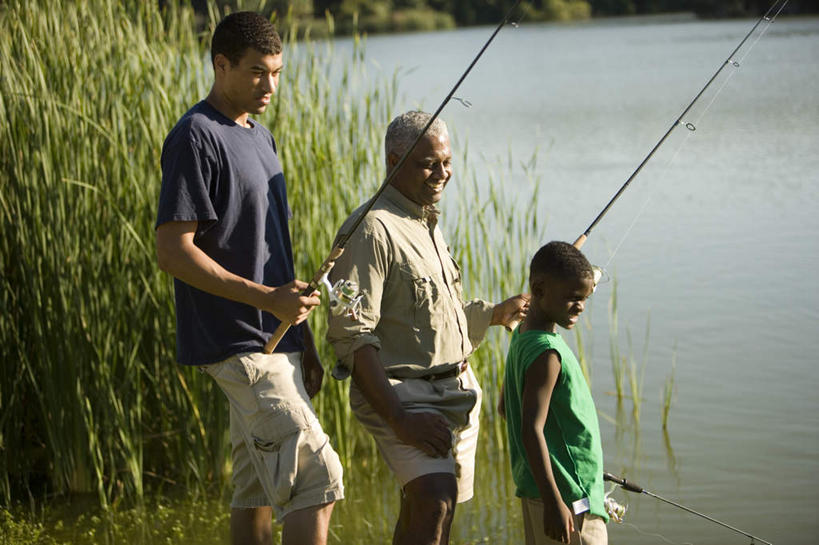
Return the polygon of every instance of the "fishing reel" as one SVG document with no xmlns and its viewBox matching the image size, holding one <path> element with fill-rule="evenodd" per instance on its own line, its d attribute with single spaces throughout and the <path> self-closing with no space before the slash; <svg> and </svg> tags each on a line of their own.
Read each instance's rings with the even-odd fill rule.
<svg viewBox="0 0 819 545">
<path fill-rule="evenodd" d="M 359 288 L 355 281 L 340 279 L 333 285 L 330 284 L 327 274 L 322 277 L 321 281 L 326 287 L 328 291 L 330 302 L 330 310 L 334 315 L 349 317 L 354 320 L 358 320 L 361 308 L 361 302 L 363 294 L 359 293 Z"/>
<path fill-rule="evenodd" d="M 606 270 L 601 267 L 592 264 L 593 280 L 593 294 L 600 282 L 607 282 L 610 278 Z"/>
<path fill-rule="evenodd" d="M 614 489 L 612 488 L 604 497 L 604 507 L 611 520 L 618 523 L 622 523 L 625 517 L 625 514 L 628 509 L 627 505 L 623 505 L 617 502 L 611 495 Z"/>
</svg>

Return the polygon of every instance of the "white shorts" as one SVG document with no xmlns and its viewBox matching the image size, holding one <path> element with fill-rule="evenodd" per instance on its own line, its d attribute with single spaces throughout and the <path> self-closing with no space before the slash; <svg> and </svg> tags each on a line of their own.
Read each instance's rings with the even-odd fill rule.
<svg viewBox="0 0 819 545">
<path fill-rule="evenodd" d="M 350 389 L 350 402 L 354 415 L 372 435 L 383 458 L 398 480 L 402 488 L 411 481 L 421 476 L 434 473 L 448 473 L 456 475 L 458 490 L 457 503 L 472 499 L 473 493 L 475 458 L 477 447 L 482 392 L 471 368 L 467 367 L 459 376 L 433 381 L 422 379 L 388 379 L 405 409 L 414 412 L 433 412 L 445 417 L 452 427 L 453 443 L 452 448 L 446 457 L 433 457 L 399 439 L 391 428 L 375 411 L 352 381 Z"/>
</svg>

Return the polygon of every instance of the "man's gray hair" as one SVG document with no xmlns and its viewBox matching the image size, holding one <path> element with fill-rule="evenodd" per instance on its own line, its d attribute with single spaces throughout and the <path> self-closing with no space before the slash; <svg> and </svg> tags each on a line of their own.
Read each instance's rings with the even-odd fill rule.
<svg viewBox="0 0 819 545">
<path fill-rule="evenodd" d="M 410 111 L 396 117 L 388 126 L 385 137 L 385 157 L 387 161 L 391 153 L 401 156 L 408 150 L 433 115 L 420 111 Z M 448 135 L 446 123 L 437 117 L 425 134 L 435 138 Z"/>
</svg>

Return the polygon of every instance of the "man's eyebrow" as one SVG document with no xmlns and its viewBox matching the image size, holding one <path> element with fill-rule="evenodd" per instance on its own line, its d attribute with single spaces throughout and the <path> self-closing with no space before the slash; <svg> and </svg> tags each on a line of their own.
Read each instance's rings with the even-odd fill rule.
<svg viewBox="0 0 819 545">
<path fill-rule="evenodd" d="M 272 72 L 274 73 L 282 70 L 284 66 L 283 64 L 273 68 L 272 70 L 268 70 L 268 67 L 262 64 L 251 65 L 250 70 L 268 72 Z"/>
</svg>

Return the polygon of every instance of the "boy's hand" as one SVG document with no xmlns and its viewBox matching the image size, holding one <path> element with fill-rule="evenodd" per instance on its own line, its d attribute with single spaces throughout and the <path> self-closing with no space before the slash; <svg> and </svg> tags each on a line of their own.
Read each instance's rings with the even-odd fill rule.
<svg viewBox="0 0 819 545">
<path fill-rule="evenodd" d="M 543 523 L 546 536 L 563 543 L 570 543 L 571 539 L 571 534 L 575 531 L 573 517 L 572 513 L 569 509 L 562 501 L 558 501 L 556 506 L 544 505 L 544 510 Z"/>
</svg>

